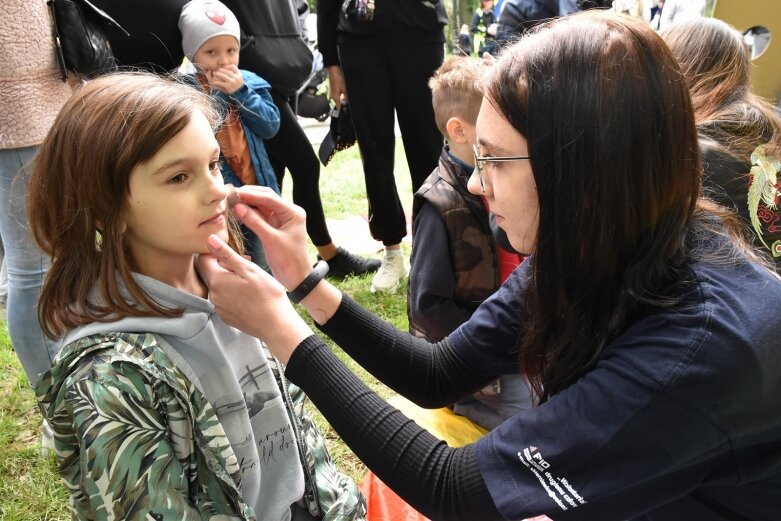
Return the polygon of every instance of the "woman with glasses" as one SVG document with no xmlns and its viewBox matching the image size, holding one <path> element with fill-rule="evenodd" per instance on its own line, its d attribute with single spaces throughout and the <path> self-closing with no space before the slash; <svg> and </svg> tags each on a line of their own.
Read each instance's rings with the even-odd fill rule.
<svg viewBox="0 0 781 521">
<path fill-rule="evenodd" d="M 303 212 L 262 189 L 241 189 L 236 214 L 264 240 L 276 281 L 239 257 L 216 238 L 208 239 L 214 256 L 201 259 L 213 302 L 226 321 L 262 338 L 287 365 L 286 375 L 302 387 L 354 452 L 399 495 L 429 518 L 449 520 L 522 519 L 543 514 L 558 520 L 678 520 L 775 519 L 781 490 L 781 341 L 777 333 L 781 304 L 781 282 L 754 254 L 735 229 L 735 217 L 699 196 L 701 171 L 696 130 L 687 86 L 672 55 L 657 34 L 642 22 L 603 12 L 591 12 L 553 21 L 504 52 L 483 81 L 484 98 L 477 122 L 476 172 L 470 180 L 470 190 L 483 195 L 516 251 L 532 254 L 463 326 L 433 347 L 377 319 L 321 278 L 324 267 L 312 270 L 301 238 L 305 232 Z M 329 350 L 286 302 L 286 288 L 292 300 L 301 302 L 320 328 L 381 381 L 422 406 L 437 407 L 463 397 L 502 373 L 525 371 L 540 404 L 514 416 L 473 444 L 454 449 L 435 439 L 367 389 Z"/>
</svg>

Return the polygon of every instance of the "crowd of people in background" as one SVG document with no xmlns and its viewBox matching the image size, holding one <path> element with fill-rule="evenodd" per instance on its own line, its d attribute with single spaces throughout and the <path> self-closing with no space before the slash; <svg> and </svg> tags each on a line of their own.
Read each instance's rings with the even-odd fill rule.
<svg viewBox="0 0 781 521">
<path fill-rule="evenodd" d="M 41 407 L 43 448 L 53 448 L 76 518 L 221 517 L 279 520 L 373 520 L 354 481 L 334 468 L 321 433 L 301 407 L 306 392 L 354 452 L 406 502 L 433 519 L 523 519 L 572 510 L 572 519 L 734 516 L 761 518 L 772 513 L 781 490 L 781 413 L 776 400 L 781 384 L 775 321 L 781 300 L 781 120 L 773 106 L 750 91 L 751 54 L 742 33 L 723 21 L 705 17 L 706 0 L 483 0 L 452 36 L 452 57 L 445 56 L 448 17 L 443 1 L 318 0 L 317 31 L 333 109 L 348 108 L 364 174 L 369 232 L 385 248 L 378 259 L 358 256 L 336 245 L 329 234 L 319 188 L 320 164 L 294 112 L 294 93 L 263 57 L 263 35 L 247 18 L 258 14 L 236 0 L 167 0 L 153 32 L 170 46 L 117 44 L 117 61 L 147 70 L 113 72 L 93 80 L 61 79 L 50 36 L 52 20 L 45 4 L 11 0 L 3 20 L 31 20 L 20 29 L 0 22 L 1 98 L 7 108 L 0 117 L 0 228 L 10 339 Z M 447 407 L 489 433 L 460 449 L 448 447 L 366 389 L 300 318 L 290 302 L 300 303 L 318 327 L 383 382 L 421 407 Z M 406 286 L 409 333 L 384 324 L 323 279 L 371 275 L 370 291 L 393 293 Z M 407 215 L 396 187 L 396 124 L 412 180 L 413 212 Z M 304 31 L 305 0 L 285 0 L 269 15 Z M 101 7 L 134 25 L 139 17 L 116 0 L 99 0 Z M 292 204 L 279 195 L 286 172 L 293 183 Z M 412 258 L 403 258 L 408 218 L 412 223 Z M 596 483 L 588 477 L 596 471 L 613 477 Z"/>
<path fill-rule="evenodd" d="M 480 0 L 479 6 L 474 12 L 469 25 L 463 24 L 457 31 L 453 38 L 453 54 L 470 55 L 482 56 L 485 51 L 495 56 L 502 45 L 517 39 L 537 24 L 556 16 L 565 16 L 582 10 L 593 9 L 608 9 L 644 20 L 656 31 L 681 21 L 704 16 L 706 8 L 706 0 L 506 0 Z"/>
</svg>

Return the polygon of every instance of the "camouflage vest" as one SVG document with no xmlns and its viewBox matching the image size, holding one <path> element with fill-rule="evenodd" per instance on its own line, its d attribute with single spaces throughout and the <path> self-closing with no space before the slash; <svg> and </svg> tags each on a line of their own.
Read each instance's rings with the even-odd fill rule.
<svg viewBox="0 0 781 521">
<path fill-rule="evenodd" d="M 487 211 L 481 198 L 468 192 L 466 187 L 469 175 L 451 159 L 447 151 L 443 149 L 438 166 L 429 176 L 413 197 L 413 238 L 417 227 L 414 217 L 424 202 L 431 204 L 441 216 L 447 230 L 450 255 L 455 272 L 456 286 L 454 299 L 466 307 L 475 309 L 489 296 L 495 292 L 500 285 L 498 250 L 489 226 Z M 408 314 L 411 332 L 420 337 L 425 337 L 423 331 L 412 320 L 408 304 Z M 413 244 L 412 258 L 421 253 L 421 248 Z"/>
</svg>

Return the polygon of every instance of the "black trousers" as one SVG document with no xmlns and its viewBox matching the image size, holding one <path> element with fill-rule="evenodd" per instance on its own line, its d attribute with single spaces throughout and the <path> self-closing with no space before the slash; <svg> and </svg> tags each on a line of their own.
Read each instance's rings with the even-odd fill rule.
<svg viewBox="0 0 781 521">
<path fill-rule="evenodd" d="M 293 183 L 292 195 L 294 203 L 302 207 L 307 212 L 306 227 L 309 236 L 315 246 L 324 246 L 330 244 L 332 240 L 327 228 L 319 187 L 320 163 L 287 98 L 272 91 L 272 98 L 280 113 L 280 127 L 276 136 L 264 141 L 269 158 L 281 189 L 286 167 L 290 173 Z"/>
<path fill-rule="evenodd" d="M 444 47 L 442 43 L 420 45 L 372 46 L 370 41 L 358 46 L 340 45 L 338 50 L 357 138 L 362 158 L 369 208 L 369 225 L 372 236 L 386 245 L 399 244 L 406 234 L 406 220 L 396 187 L 394 175 L 394 110 L 398 122 L 412 181 L 413 192 L 419 188 L 437 164 L 444 138 L 436 127 L 428 81 L 444 60 Z"/>
</svg>

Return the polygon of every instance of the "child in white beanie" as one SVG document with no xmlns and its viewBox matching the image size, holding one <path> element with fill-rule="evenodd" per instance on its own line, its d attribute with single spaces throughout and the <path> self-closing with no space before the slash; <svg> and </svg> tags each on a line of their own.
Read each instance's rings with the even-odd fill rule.
<svg viewBox="0 0 781 521">
<path fill-rule="evenodd" d="M 216 137 L 221 149 L 222 173 L 225 182 L 238 186 L 253 184 L 270 187 L 279 193 L 278 184 L 262 140 L 274 137 L 278 131 L 280 122 L 279 112 L 270 95 L 271 85 L 253 72 L 238 68 L 240 45 L 240 27 L 236 16 L 223 4 L 217 0 L 192 0 L 183 6 L 178 25 L 182 35 L 182 45 L 184 53 L 197 70 L 195 77 L 203 90 L 220 100 L 219 104 L 225 113 L 224 124 L 217 130 Z M 268 269 L 260 242 L 251 231 L 243 227 L 246 249 L 254 261 L 264 269 Z"/>
</svg>

